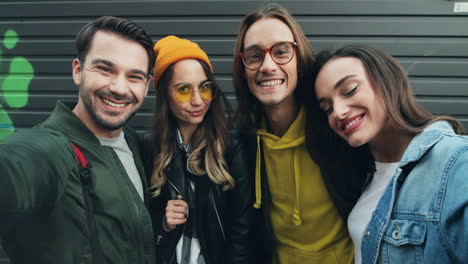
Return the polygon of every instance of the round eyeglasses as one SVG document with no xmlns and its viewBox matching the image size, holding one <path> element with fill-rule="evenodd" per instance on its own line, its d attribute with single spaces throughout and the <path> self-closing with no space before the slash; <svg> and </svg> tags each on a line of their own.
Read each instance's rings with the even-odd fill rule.
<svg viewBox="0 0 468 264">
<path fill-rule="evenodd" d="M 176 87 L 176 89 L 170 89 L 170 90 L 175 96 L 178 101 L 183 103 L 191 101 L 194 93 L 198 91 L 202 99 L 206 101 L 211 101 L 216 95 L 216 86 L 211 82 L 205 82 L 198 88 L 200 89 L 194 89 L 192 85 L 187 83 L 181 84 Z"/>
<path fill-rule="evenodd" d="M 253 47 L 246 50 L 241 53 L 240 56 L 242 60 L 245 67 L 251 70 L 256 70 L 260 68 L 263 63 L 266 53 L 268 52 L 275 63 L 282 65 L 289 63 L 292 59 L 294 55 L 294 47 L 298 47 L 297 46 L 296 42 L 278 42 L 270 48 L 261 49 L 257 47 Z"/>
</svg>

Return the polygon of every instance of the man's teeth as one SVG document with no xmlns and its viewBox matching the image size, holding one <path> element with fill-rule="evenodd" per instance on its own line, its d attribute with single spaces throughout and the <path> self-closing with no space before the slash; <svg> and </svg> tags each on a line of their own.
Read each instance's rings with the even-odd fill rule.
<svg viewBox="0 0 468 264">
<path fill-rule="evenodd" d="M 349 123 L 344 127 L 344 131 L 345 130 L 356 123 L 360 120 L 361 120 L 362 117 L 359 117 L 355 119 Z"/>
<path fill-rule="evenodd" d="M 272 86 L 281 84 L 284 81 L 282 80 L 270 80 L 268 81 L 264 81 L 260 82 L 260 85 L 263 86 Z"/>
<path fill-rule="evenodd" d="M 103 98 L 103 102 L 108 105 L 115 107 L 120 107 L 118 108 L 123 107 L 125 106 L 125 103 L 120 104 L 114 103 L 108 100 L 104 99 Z"/>
</svg>

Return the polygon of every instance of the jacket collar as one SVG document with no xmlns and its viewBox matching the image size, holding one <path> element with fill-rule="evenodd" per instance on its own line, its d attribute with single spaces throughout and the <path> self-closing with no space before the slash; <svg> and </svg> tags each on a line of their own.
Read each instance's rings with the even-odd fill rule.
<svg viewBox="0 0 468 264">
<path fill-rule="evenodd" d="M 52 127 L 66 135 L 74 142 L 87 144 L 91 144 L 96 146 L 100 146 L 100 143 L 94 134 L 88 128 L 72 111 L 76 104 L 76 102 L 68 102 L 58 101 L 54 110 L 51 116 L 44 122 L 44 126 L 48 127 Z"/>
<path fill-rule="evenodd" d="M 44 122 L 44 126 L 48 127 L 52 127 L 57 130 L 68 136 L 73 142 L 89 144 L 97 146 L 101 146 L 100 142 L 94 134 L 72 111 L 77 103 L 75 102 L 66 102 L 59 100 L 56 105 L 54 110 L 51 116 Z M 123 128 L 127 142 L 131 137 L 128 136 L 134 133 L 134 131 L 125 125 Z M 132 140 L 131 145 L 137 144 L 138 142 Z M 131 148 L 132 152 L 135 150 Z"/>
<path fill-rule="evenodd" d="M 451 126 L 447 121 L 438 121 L 431 124 L 413 138 L 407 148 L 402 158 L 399 163 L 399 167 L 404 169 L 405 166 L 412 167 L 410 163 L 413 163 L 417 161 L 434 146 L 437 142 L 441 140 L 442 136 L 447 133 L 454 134 L 453 128 Z M 367 174 L 365 182 L 362 189 L 362 193 L 366 189 L 368 185 L 371 181 L 375 172 L 375 164 L 373 161 L 368 164 Z M 400 174 L 401 180 L 403 180 L 408 175 Z"/>
<path fill-rule="evenodd" d="M 400 168 L 410 163 L 418 160 L 433 146 L 439 141 L 440 141 L 444 134 L 454 134 L 453 128 L 451 126 L 447 121 L 438 121 L 431 124 L 427 127 L 420 133 L 415 136 L 411 141 L 404 154 L 400 162 Z"/>
<path fill-rule="evenodd" d="M 187 195 L 186 190 L 186 186 L 187 184 L 185 175 L 186 171 L 186 164 L 184 154 L 177 145 L 177 142 L 174 142 L 174 152 L 172 160 L 169 167 L 170 173 L 169 171 L 168 179 L 173 186 L 183 197 L 185 200 Z"/>
</svg>

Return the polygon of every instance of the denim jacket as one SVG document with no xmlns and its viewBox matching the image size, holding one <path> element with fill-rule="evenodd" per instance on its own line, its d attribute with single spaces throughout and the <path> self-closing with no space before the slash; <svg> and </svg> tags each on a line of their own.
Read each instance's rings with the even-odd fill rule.
<svg viewBox="0 0 468 264">
<path fill-rule="evenodd" d="M 468 263 L 468 137 L 456 135 L 450 125 L 443 120 L 432 124 L 412 139 L 400 162 L 395 174 L 388 185 L 364 233 L 361 250 L 363 263 Z M 415 165 L 408 175 L 404 176 L 405 166 Z"/>
</svg>

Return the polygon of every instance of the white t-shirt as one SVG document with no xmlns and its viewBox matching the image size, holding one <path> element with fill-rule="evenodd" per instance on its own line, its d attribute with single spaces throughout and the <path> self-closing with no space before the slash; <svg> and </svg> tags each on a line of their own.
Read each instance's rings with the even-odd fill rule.
<svg viewBox="0 0 468 264">
<path fill-rule="evenodd" d="M 349 215 L 347 222 L 349 232 L 355 247 L 355 263 L 358 264 L 362 263 L 361 246 L 363 236 L 369 221 L 389 182 L 394 175 L 399 163 L 400 162 L 390 163 L 375 162 L 376 170 L 371 182 L 361 196 Z"/>
</svg>

